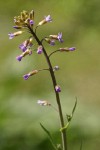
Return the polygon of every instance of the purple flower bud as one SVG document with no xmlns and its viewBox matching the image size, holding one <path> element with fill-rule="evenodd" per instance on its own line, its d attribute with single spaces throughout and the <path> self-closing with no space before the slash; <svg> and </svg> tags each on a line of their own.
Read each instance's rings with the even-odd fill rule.
<svg viewBox="0 0 100 150">
<path fill-rule="evenodd" d="M 23 32 L 24 31 L 20 31 L 16 32 L 7 34 L 9 35 L 9 39 L 13 39 L 14 37 L 22 34 Z"/>
<path fill-rule="evenodd" d="M 56 85 L 55 88 L 56 92 L 61 92 L 61 89 L 59 85 Z"/>
<path fill-rule="evenodd" d="M 34 70 L 30 72 L 29 73 L 24 75 L 23 77 L 26 81 L 30 76 L 32 76 L 38 73 L 38 70 Z"/>
<path fill-rule="evenodd" d="M 22 27 L 20 26 L 13 26 L 13 28 L 18 29 L 22 29 Z"/>
<path fill-rule="evenodd" d="M 22 44 L 21 43 L 19 47 L 24 53 L 27 49 L 27 48 L 25 44 L 23 43 Z"/>
<path fill-rule="evenodd" d="M 58 33 L 58 35 L 49 35 L 50 38 L 56 40 L 57 40 L 62 43 L 63 41 L 62 37 L 62 33 Z"/>
<path fill-rule="evenodd" d="M 42 54 L 43 51 L 40 49 L 41 50 L 37 50 L 37 52 L 38 54 Z"/>
<path fill-rule="evenodd" d="M 58 49 L 62 52 L 65 52 L 63 51 L 67 52 L 77 50 L 75 49 L 77 48 L 73 47 L 68 48 L 70 47 L 64 47 L 66 48 L 62 48 Z"/>
<path fill-rule="evenodd" d="M 15 58 L 19 61 L 21 61 L 23 56 L 21 55 L 20 55 Z"/>
<path fill-rule="evenodd" d="M 73 51 L 77 49 L 75 47 L 71 47 L 70 46 L 69 51 Z"/>
<path fill-rule="evenodd" d="M 56 45 L 55 44 L 55 40 L 49 38 L 45 38 L 45 41 L 51 45 L 52 46 Z"/>
<path fill-rule="evenodd" d="M 7 34 L 9 35 L 9 39 L 13 39 L 14 38 L 14 34 L 12 33 Z"/>
<path fill-rule="evenodd" d="M 63 40 L 62 37 L 62 33 L 58 33 L 58 36 L 57 37 L 60 43 L 61 42 L 62 44 Z"/>
<path fill-rule="evenodd" d="M 33 22 L 35 21 L 31 20 L 29 21 L 30 25 L 33 25 L 35 23 Z"/>
<path fill-rule="evenodd" d="M 48 22 L 52 22 L 51 16 L 49 14 L 48 16 L 44 16 L 46 17 L 41 21 L 39 22 L 37 26 L 43 25 L 44 24 Z"/>
<path fill-rule="evenodd" d="M 40 44 L 40 46 L 38 46 L 37 52 L 38 54 L 42 54 L 43 50 L 43 48 Z"/>
<path fill-rule="evenodd" d="M 46 16 L 45 17 L 46 22 L 52 22 L 52 19 L 50 15 Z"/>
<path fill-rule="evenodd" d="M 32 43 L 32 38 L 25 40 L 22 44 L 21 43 L 19 47 L 24 53 L 30 46 L 31 48 L 33 44 Z"/>
<path fill-rule="evenodd" d="M 30 77 L 30 73 L 29 74 L 25 74 L 23 77 L 25 81 L 26 80 Z"/>
</svg>

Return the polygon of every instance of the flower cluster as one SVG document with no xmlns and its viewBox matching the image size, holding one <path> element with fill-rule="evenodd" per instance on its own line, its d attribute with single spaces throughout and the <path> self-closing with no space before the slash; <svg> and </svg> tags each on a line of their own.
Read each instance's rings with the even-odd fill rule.
<svg viewBox="0 0 100 150">
<path fill-rule="evenodd" d="M 16 29 L 19 31 L 12 33 L 7 34 L 9 35 L 9 39 L 13 39 L 15 37 L 21 35 L 24 31 L 25 33 L 25 29 L 28 29 L 30 33 L 31 28 L 33 31 L 34 19 L 34 13 L 33 9 L 31 12 L 28 12 L 24 10 L 24 11 L 21 12 L 19 16 L 15 16 L 14 18 L 14 22 L 15 26 L 12 27 Z M 22 53 L 18 56 L 15 58 L 19 61 L 21 61 L 23 57 L 24 57 L 29 54 L 30 56 L 32 53 L 32 49 L 31 51 L 33 44 L 33 38 L 35 37 L 31 36 L 19 45 L 19 49 L 23 50 L 22 51 Z M 36 25 L 36 29 L 37 27 L 47 23 L 50 22 L 52 22 L 52 19 L 50 15 L 46 16 L 45 16 L 43 20 L 39 22 L 37 26 Z M 42 54 L 43 50 L 43 46 L 42 45 L 38 45 L 37 49 L 36 47 L 37 51 L 37 54 Z M 53 46 L 53 39 L 51 43 L 52 43 Z"/>
<path fill-rule="evenodd" d="M 19 45 L 19 49 L 23 52 L 18 56 L 15 58 L 19 61 L 23 60 L 22 59 L 22 58 L 28 55 L 30 56 L 32 53 L 32 49 L 33 47 L 34 51 L 35 49 L 37 54 L 41 54 L 44 53 L 44 56 L 46 52 L 45 50 L 42 42 L 45 41 L 50 45 L 53 46 L 55 45 L 55 41 L 57 41 L 61 43 L 64 41 L 62 36 L 62 32 L 60 32 L 56 35 L 54 34 L 47 36 L 41 40 L 39 40 L 36 34 L 36 31 L 38 27 L 45 24 L 49 22 L 52 22 L 52 19 L 50 15 L 46 16 L 45 16 L 43 20 L 39 22 L 35 28 L 36 29 L 33 29 L 34 25 L 34 12 L 33 10 L 29 12 L 28 12 L 24 10 L 24 11 L 21 12 L 19 16 L 15 16 L 14 19 L 14 24 L 16 25 L 12 27 L 18 30 L 18 31 L 13 33 L 9 33 L 9 39 L 13 39 L 15 37 L 20 35 L 26 31 L 28 31 L 30 34 L 29 38 L 28 38 L 23 42 Z M 77 48 L 73 47 L 67 47 L 63 48 L 60 48 L 57 50 L 50 53 L 52 54 L 45 56 L 48 57 L 47 59 L 49 59 L 50 56 L 56 52 L 60 51 L 61 52 L 66 52 L 73 51 Z M 37 74 L 40 70 L 33 70 L 31 71 L 23 76 L 23 77 L 25 80 L 29 79 L 30 76 Z M 58 70 L 59 70 L 59 66 L 54 66 L 54 68 L 44 69 L 42 70 L 46 70 L 53 69 L 52 71 L 54 72 Z M 57 93 L 61 92 L 61 89 L 59 85 L 55 85 L 55 90 Z M 43 105 L 47 105 L 49 104 L 45 101 L 41 102 L 42 101 L 38 101 L 39 104 Z M 34 42 L 33 44 L 33 41 L 37 43 L 35 44 Z M 35 46 L 36 45 L 36 48 Z"/>
<path fill-rule="evenodd" d="M 34 12 L 32 9 L 32 11 L 28 13 L 27 11 L 22 11 L 19 16 L 15 16 L 14 18 L 14 22 L 15 26 L 13 26 L 13 28 L 18 29 L 20 29 L 20 31 L 12 33 L 7 34 L 9 35 L 9 39 L 12 39 L 17 36 L 22 34 L 24 32 L 22 31 L 24 28 L 31 27 L 32 28 L 34 24 Z"/>
<path fill-rule="evenodd" d="M 23 10 L 20 14 L 20 16 L 14 17 L 14 21 L 15 25 L 14 28 L 17 29 L 26 28 L 24 27 L 31 26 L 31 28 L 34 24 L 34 11 L 32 10 L 29 14 L 28 12 L 24 10 L 24 12 Z"/>
</svg>

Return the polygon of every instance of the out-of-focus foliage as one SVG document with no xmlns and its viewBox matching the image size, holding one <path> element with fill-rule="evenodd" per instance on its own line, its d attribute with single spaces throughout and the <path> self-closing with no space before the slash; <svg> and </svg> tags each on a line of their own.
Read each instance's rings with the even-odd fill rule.
<svg viewBox="0 0 100 150">
<path fill-rule="evenodd" d="M 35 13 L 35 23 L 37 24 L 46 15 L 50 14 L 53 18 L 53 22 L 39 28 L 37 33 L 41 39 L 42 38 L 50 34 L 56 34 L 61 31 L 63 34 L 64 44 L 58 44 L 54 47 L 50 47 L 46 43 L 44 47 L 48 48 L 48 53 L 60 47 L 69 46 L 73 46 L 77 47 L 77 51 L 70 53 L 56 53 L 51 59 L 53 65 L 60 65 L 60 70 L 56 74 L 57 80 L 62 89 L 61 96 L 61 101 L 65 115 L 71 112 L 77 95 L 78 103 L 75 114 L 70 127 L 68 130 L 68 135 L 69 149 L 78 150 L 82 141 L 84 150 L 99 150 L 100 140 L 100 118 L 99 120 L 100 111 L 100 49 L 100 0 L 72 0 L 68 1 L 64 0 L 52 0 L 48 1 L 44 0 L 27 0 L 29 1 L 21 0 L 6 0 L 4 1 L 0 1 L 0 150 L 37 150 L 52 149 L 47 137 L 39 125 L 40 122 L 44 124 L 52 133 L 56 142 L 59 143 L 59 122 L 57 113 L 51 107 L 42 107 L 37 105 L 37 99 L 47 99 L 56 107 L 55 97 L 53 93 L 53 89 L 50 77 L 47 71 L 42 72 L 26 81 L 22 79 L 23 74 L 27 73 L 33 69 L 43 68 L 47 67 L 44 56 L 40 56 L 35 53 L 30 57 L 23 59 L 23 61 L 19 63 L 15 58 L 20 54 L 19 44 L 23 42 L 27 36 L 25 34 L 12 40 L 9 40 L 7 34 L 14 31 L 13 27 L 13 17 L 18 15 L 23 10 L 30 10 L 34 9 Z"/>
</svg>

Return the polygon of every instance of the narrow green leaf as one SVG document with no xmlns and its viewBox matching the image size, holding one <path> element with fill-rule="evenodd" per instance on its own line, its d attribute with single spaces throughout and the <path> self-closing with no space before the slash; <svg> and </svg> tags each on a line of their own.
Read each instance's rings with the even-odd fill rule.
<svg viewBox="0 0 100 150">
<path fill-rule="evenodd" d="M 53 139 L 49 131 L 40 123 L 40 125 L 42 128 L 46 133 L 47 134 L 52 145 L 55 150 L 58 150 L 56 146 L 53 141 Z"/>
<path fill-rule="evenodd" d="M 66 131 L 69 126 L 74 114 L 77 104 L 77 97 L 72 111 L 71 115 L 67 115 L 67 119 L 68 121 L 66 125 L 62 128 L 60 130 L 61 132 L 66 129 Z"/>
</svg>

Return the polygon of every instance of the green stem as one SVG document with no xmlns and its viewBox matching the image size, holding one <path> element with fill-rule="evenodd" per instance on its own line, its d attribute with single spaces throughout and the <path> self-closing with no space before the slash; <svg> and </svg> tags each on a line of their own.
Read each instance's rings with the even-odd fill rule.
<svg viewBox="0 0 100 150">
<path fill-rule="evenodd" d="M 48 56 L 44 47 L 42 44 L 42 43 L 37 36 L 33 30 L 29 27 L 28 26 L 29 30 L 39 45 L 42 45 L 43 49 L 43 52 L 49 67 L 50 73 L 52 79 L 54 90 L 56 96 L 56 100 L 58 107 L 60 122 L 60 126 L 62 129 L 65 125 L 64 124 L 64 120 L 61 106 L 59 94 L 60 93 L 56 92 L 55 87 L 57 84 L 53 69 L 52 65 L 50 61 L 49 56 Z M 61 132 L 62 142 L 62 148 L 63 150 L 67 150 L 67 143 L 66 130 L 64 130 Z"/>
</svg>

